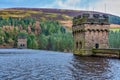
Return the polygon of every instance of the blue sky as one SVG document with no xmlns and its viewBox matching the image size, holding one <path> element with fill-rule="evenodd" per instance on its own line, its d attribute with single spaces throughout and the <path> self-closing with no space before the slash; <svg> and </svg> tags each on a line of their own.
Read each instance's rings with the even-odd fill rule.
<svg viewBox="0 0 120 80">
<path fill-rule="evenodd" d="M 96 11 L 105 12 L 113 14 L 118 15 L 120 16 L 120 12 L 119 8 L 120 6 L 120 0 L 114 0 L 116 1 L 110 0 L 0 0 L 0 8 L 7 8 L 20 7 L 35 8 L 53 8 L 66 9 L 70 9 L 85 10 L 92 10 Z M 106 4 L 106 8 L 105 10 L 105 6 Z"/>
<path fill-rule="evenodd" d="M 88 4 L 88 2 L 93 3 L 97 2 L 99 0 L 0 0 L 0 8 L 6 8 L 21 7 L 30 7 L 39 8 L 43 7 L 50 8 L 61 8 L 62 4 L 61 6 L 60 3 L 63 3 L 63 5 L 67 5 L 72 4 L 71 6 L 72 8 L 72 5 L 76 5 L 76 7 L 86 7 Z"/>
</svg>

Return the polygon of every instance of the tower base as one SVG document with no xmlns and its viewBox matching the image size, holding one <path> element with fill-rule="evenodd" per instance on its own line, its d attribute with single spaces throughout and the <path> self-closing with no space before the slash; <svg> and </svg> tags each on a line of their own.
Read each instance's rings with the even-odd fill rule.
<svg viewBox="0 0 120 80">
<path fill-rule="evenodd" d="M 79 50 L 74 50 L 73 53 L 75 55 L 86 56 L 90 56 L 94 53 L 92 53 L 92 49 L 81 49 Z"/>
</svg>

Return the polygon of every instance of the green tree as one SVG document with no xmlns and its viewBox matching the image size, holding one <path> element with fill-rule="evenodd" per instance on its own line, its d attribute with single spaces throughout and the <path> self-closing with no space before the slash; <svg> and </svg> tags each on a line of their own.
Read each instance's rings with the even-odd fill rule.
<svg viewBox="0 0 120 80">
<path fill-rule="evenodd" d="M 27 40 L 27 44 L 28 48 L 35 49 L 39 48 L 38 47 L 38 45 L 35 34 L 31 33 L 33 34 L 28 34 Z"/>
<path fill-rule="evenodd" d="M 4 38 L 5 34 L 3 30 L 2 29 L 1 27 L 0 30 L 0 44 L 3 44 L 4 42 Z"/>
</svg>

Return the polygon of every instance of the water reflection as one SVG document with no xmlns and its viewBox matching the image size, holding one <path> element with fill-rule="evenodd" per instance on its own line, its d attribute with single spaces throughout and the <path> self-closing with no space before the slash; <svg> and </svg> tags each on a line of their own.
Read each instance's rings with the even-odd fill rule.
<svg viewBox="0 0 120 80">
<path fill-rule="evenodd" d="M 71 63 L 69 63 L 73 66 L 68 66 L 69 70 L 73 73 L 72 74 L 76 80 L 82 79 L 83 80 L 97 80 L 95 79 L 99 80 L 102 80 L 111 79 L 112 76 L 110 72 L 110 66 L 107 64 L 109 63 L 108 59 L 99 58 L 97 57 L 98 58 L 92 57 L 84 57 L 74 56 L 74 57 Z"/>
<path fill-rule="evenodd" d="M 67 54 L 68 53 L 55 52 L 49 51 L 31 50 L 26 50 L 8 49 L 7 49 L 0 50 L 0 52 L 4 53 L 5 54 L 0 54 L 0 80 L 120 80 L 119 76 L 120 74 L 120 65 L 119 67 L 120 61 L 117 59 L 112 59 L 93 57 L 83 57 L 75 56 L 69 53 Z"/>
</svg>

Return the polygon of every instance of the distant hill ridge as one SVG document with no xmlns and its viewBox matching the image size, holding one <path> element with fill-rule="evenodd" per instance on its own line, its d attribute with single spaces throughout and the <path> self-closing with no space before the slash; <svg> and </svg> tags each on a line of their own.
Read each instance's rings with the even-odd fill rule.
<svg viewBox="0 0 120 80">
<path fill-rule="evenodd" d="M 30 17 L 42 20 L 54 20 L 63 21 L 63 20 L 65 21 L 72 20 L 72 18 L 83 13 L 95 13 L 102 14 L 106 14 L 108 13 L 105 13 L 93 11 L 89 11 L 75 10 L 60 9 L 43 8 L 8 8 L 0 10 L 0 16 L 5 17 L 11 17 L 9 16 L 14 17 Z M 113 14 L 108 14 L 110 16 L 110 23 L 113 24 L 120 24 L 120 18 L 119 16 L 111 15 Z"/>
<path fill-rule="evenodd" d="M 89 11 L 79 10 L 75 10 L 63 9 L 59 9 L 45 8 L 7 8 L 3 10 L 27 10 L 38 11 L 42 11 L 48 13 L 52 13 L 65 14 L 69 16 L 75 17 L 73 16 L 79 15 L 83 13 L 97 13 L 102 14 L 106 14 L 108 13 L 104 13 L 95 11 Z M 107 14 L 110 15 L 112 14 Z"/>
</svg>

